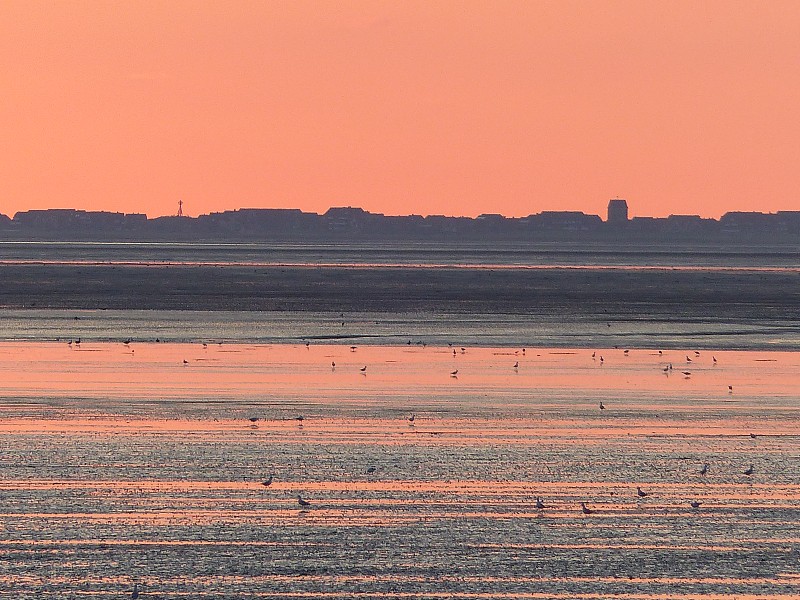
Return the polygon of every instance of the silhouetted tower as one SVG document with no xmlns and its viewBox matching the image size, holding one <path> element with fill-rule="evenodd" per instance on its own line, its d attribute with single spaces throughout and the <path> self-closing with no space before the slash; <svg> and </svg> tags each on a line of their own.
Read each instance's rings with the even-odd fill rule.
<svg viewBox="0 0 800 600">
<path fill-rule="evenodd" d="M 607 223 L 615 225 L 623 224 L 628 222 L 628 206 L 626 200 L 617 198 L 615 199 L 611 199 L 608 204 L 607 215 Z"/>
<path fill-rule="evenodd" d="M 183 216 L 183 212 L 182 208 L 183 202 L 182 200 L 179 200 L 178 205 L 179 206 L 178 209 L 177 215 L 178 217 L 182 217 Z"/>
</svg>

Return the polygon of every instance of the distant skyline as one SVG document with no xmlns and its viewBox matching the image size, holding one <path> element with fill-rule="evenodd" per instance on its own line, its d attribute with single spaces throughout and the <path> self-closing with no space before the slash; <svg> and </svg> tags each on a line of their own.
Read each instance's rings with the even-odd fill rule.
<svg viewBox="0 0 800 600">
<path fill-rule="evenodd" d="M 800 88 L 800 2 L 677 1 L 535 2 L 321 1 L 204 3 L 172 1 L 73 3 L 10 0 L 0 4 L 0 122 L 5 138 L 0 147 L 0 213 L 60 207 L 158 215 L 175 214 L 180 199 L 188 216 L 240 208 L 295 208 L 323 214 L 330 206 L 358 206 L 374 213 L 469 216 L 492 212 L 517 217 L 552 210 L 604 215 L 609 198 L 627 198 L 631 217 L 694 214 L 716 218 L 729 211 L 800 210 L 800 119 L 796 118 Z"/>
</svg>

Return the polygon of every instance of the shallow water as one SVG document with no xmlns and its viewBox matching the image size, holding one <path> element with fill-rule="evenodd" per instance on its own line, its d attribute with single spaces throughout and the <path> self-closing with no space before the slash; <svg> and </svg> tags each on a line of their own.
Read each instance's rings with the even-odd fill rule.
<svg viewBox="0 0 800 600">
<path fill-rule="evenodd" d="M 400 241 L 391 242 L 285 243 L 263 242 L 241 243 L 193 242 L 152 242 L 16 241 L 0 240 L 0 264 L 31 263 L 67 264 L 191 264 L 288 265 L 415 266 L 552 267 L 563 266 L 586 267 L 606 266 L 621 267 L 668 267 L 718 269 L 783 269 L 797 271 L 800 260 L 800 247 L 796 245 L 701 244 L 686 242 L 667 244 L 644 243 L 578 242 L 495 241 L 491 243 L 452 241 L 448 242 Z"/>
<path fill-rule="evenodd" d="M 82 339 L 94 342 L 133 340 L 139 342 L 227 342 L 270 344 L 290 344 L 303 342 L 378 345 L 444 346 L 448 344 L 489 347 L 513 346 L 572 347 L 606 346 L 611 347 L 721 349 L 800 349 L 800 330 L 796 321 L 763 317 L 731 324 L 730 319 L 700 318 L 666 319 L 644 312 L 622 315 L 586 315 L 555 312 L 549 314 L 457 313 L 424 311 L 392 313 L 380 312 L 254 311 L 119 310 L 0 309 L 0 340 L 60 340 Z"/>
<path fill-rule="evenodd" d="M 672 350 L 482 347 L 414 344 L 395 346 L 332 344 L 104 343 L 84 340 L 81 344 L 23 341 L 0 344 L 0 596 L 125 598 L 137 581 L 146 598 L 794 598 L 800 595 L 800 442 L 800 353 L 681 348 Z M 306 510 L 297 505 L 298 493 L 312 504 Z M 582 515 L 581 501 L 594 512 Z M 547 508 L 535 509 L 538 496 Z"/>
</svg>

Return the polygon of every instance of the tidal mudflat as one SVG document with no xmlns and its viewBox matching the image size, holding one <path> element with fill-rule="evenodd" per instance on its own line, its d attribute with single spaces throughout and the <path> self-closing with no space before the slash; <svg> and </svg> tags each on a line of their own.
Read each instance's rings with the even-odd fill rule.
<svg viewBox="0 0 800 600">
<path fill-rule="evenodd" d="M 796 598 L 800 593 L 800 399 L 800 356 L 797 352 L 672 349 L 664 351 L 614 348 L 491 348 L 432 345 L 380 346 L 199 343 L 103 343 L 84 340 L 80 343 L 20 341 L 0 343 L 0 593 L 12 597 L 125 598 L 137 582 L 144 598 Z"/>
</svg>

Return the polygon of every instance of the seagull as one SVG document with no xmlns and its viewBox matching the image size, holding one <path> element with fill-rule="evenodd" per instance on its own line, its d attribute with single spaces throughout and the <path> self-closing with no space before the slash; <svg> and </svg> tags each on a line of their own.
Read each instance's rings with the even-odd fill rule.
<svg viewBox="0 0 800 600">
<path fill-rule="evenodd" d="M 249 420 L 254 423 L 258 421 L 260 419 L 257 417 L 250 417 Z"/>
<path fill-rule="evenodd" d="M 715 365 L 717 362 L 717 360 L 715 356 L 712 356 L 712 361 Z"/>
<path fill-rule="evenodd" d="M 183 362 L 184 365 L 188 364 L 188 361 L 184 359 Z"/>
<path fill-rule="evenodd" d="M 648 493 L 644 491 L 639 487 L 637 487 L 637 495 L 641 498 L 648 496 Z"/>
<path fill-rule="evenodd" d="M 687 378 L 691 376 L 691 372 L 687 371 L 683 371 L 682 374 Z"/>
<path fill-rule="evenodd" d="M 357 346 L 351 346 L 350 348 L 351 352 L 355 352 L 357 348 Z"/>
<path fill-rule="evenodd" d="M 453 355 L 456 356 L 456 354 L 457 354 L 455 349 L 453 349 Z"/>
<path fill-rule="evenodd" d="M 601 410 L 605 410 L 605 407 L 602 401 L 599 404 L 600 411 Z"/>
<path fill-rule="evenodd" d="M 708 463 L 704 463 L 702 467 L 699 472 L 700 475 L 704 475 L 707 473 L 708 469 Z"/>
<path fill-rule="evenodd" d="M 331 363 L 331 367 L 335 369 L 336 365 L 335 361 L 332 361 Z"/>
<path fill-rule="evenodd" d="M 377 467 L 371 466 L 366 471 L 367 474 L 371 474 L 375 473 Z"/>
<path fill-rule="evenodd" d="M 753 464 L 751 464 L 748 469 L 744 471 L 744 474 L 747 475 L 752 475 L 754 472 L 754 468 Z"/>
<path fill-rule="evenodd" d="M 733 392 L 733 388 L 732 385 L 728 385 L 728 392 L 731 393 Z"/>
<path fill-rule="evenodd" d="M 273 475 L 271 474 L 268 479 L 263 481 L 262 484 L 263 486 L 268 487 L 272 484 L 273 480 Z"/>
<path fill-rule="evenodd" d="M 626 349 L 622 352 L 627 355 L 628 353 L 629 355 L 629 350 L 627 349 Z"/>
<path fill-rule="evenodd" d="M 596 355 L 596 352 L 593 352 L 591 356 L 594 359 Z"/>
<path fill-rule="evenodd" d="M 691 503 L 690 501 L 690 506 L 695 509 L 699 508 L 701 504 L 701 502 L 697 501 L 692 501 Z"/>
<path fill-rule="evenodd" d="M 686 358 L 686 362 L 691 364 L 692 360 L 687 354 Z"/>
<path fill-rule="evenodd" d="M 700 352 L 698 351 L 694 351 L 694 354 L 697 356 L 701 355 L 700 354 Z"/>
<path fill-rule="evenodd" d="M 659 356 L 663 355 L 663 354 L 662 350 L 659 350 L 658 353 Z"/>
<path fill-rule="evenodd" d="M 669 366 L 666 366 L 663 368 L 663 372 L 668 373 L 670 369 L 670 367 Z"/>
<path fill-rule="evenodd" d="M 130 596 L 132 600 L 136 600 L 139 598 L 139 594 L 138 583 L 135 583 L 132 591 Z"/>
<path fill-rule="evenodd" d="M 600 363 L 602 364 L 604 361 L 604 359 L 602 355 L 600 357 Z"/>
<path fill-rule="evenodd" d="M 592 513 L 596 512 L 586 507 L 585 503 L 582 502 L 581 505 L 582 513 L 586 515 L 590 514 L 594 514 Z"/>
<path fill-rule="evenodd" d="M 757 437 L 756 434 L 752 433 L 749 434 L 752 439 L 755 439 Z"/>
<path fill-rule="evenodd" d="M 310 506 L 310 502 L 305 500 L 299 495 L 297 496 L 298 504 L 303 507 L 307 507 Z"/>
<path fill-rule="evenodd" d="M 546 507 L 543 503 L 540 497 L 537 497 L 536 500 L 536 508 L 539 509 L 545 509 Z"/>
<path fill-rule="evenodd" d="M 458 369 L 454 370 L 455 371 L 450 372 L 450 376 L 452 377 L 456 377 L 458 373 Z"/>
<path fill-rule="evenodd" d="M 518 369 L 519 367 L 519 363 L 518 361 L 516 362 L 515 363 L 513 367 L 514 369 Z"/>
<path fill-rule="evenodd" d="M 304 420 L 304 418 L 301 414 L 294 418 L 296 419 L 301 425 Z"/>
<path fill-rule="evenodd" d="M 415 414 L 412 414 L 408 419 L 409 422 L 413 424 L 415 420 Z"/>
<path fill-rule="evenodd" d="M 367 366 L 366 365 L 359 370 L 363 373 L 365 373 L 367 369 Z"/>
</svg>

